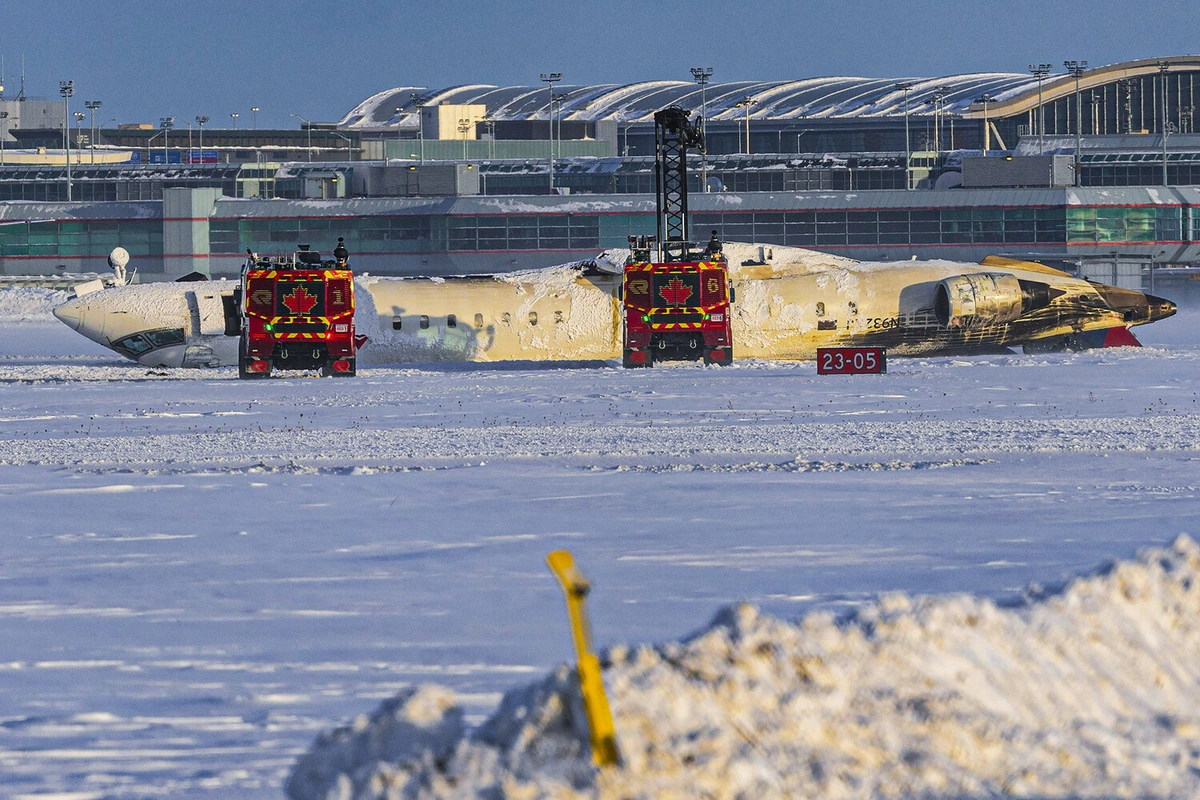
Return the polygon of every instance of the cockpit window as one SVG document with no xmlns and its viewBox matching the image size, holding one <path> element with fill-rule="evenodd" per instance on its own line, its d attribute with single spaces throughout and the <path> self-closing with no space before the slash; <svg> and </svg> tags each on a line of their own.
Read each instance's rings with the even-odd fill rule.
<svg viewBox="0 0 1200 800">
<path fill-rule="evenodd" d="M 146 332 L 144 335 L 151 343 L 154 348 L 185 344 L 185 340 L 183 329 L 166 329 Z"/>
<path fill-rule="evenodd" d="M 186 340 L 182 327 L 175 329 L 162 329 L 129 335 L 113 342 L 111 347 L 128 356 L 135 359 L 150 350 L 165 347 L 185 344 Z"/>
<path fill-rule="evenodd" d="M 116 349 L 132 357 L 136 357 L 148 351 L 153 347 L 148 339 L 141 334 L 134 334 L 123 338 L 113 342 L 112 346 Z"/>
</svg>

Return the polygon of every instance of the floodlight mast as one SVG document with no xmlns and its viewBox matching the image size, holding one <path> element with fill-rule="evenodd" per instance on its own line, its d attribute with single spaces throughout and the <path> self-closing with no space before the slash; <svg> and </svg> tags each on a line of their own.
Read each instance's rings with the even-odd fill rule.
<svg viewBox="0 0 1200 800">
<path fill-rule="evenodd" d="M 95 164 L 95 147 L 96 139 L 98 135 L 95 124 L 95 111 L 102 107 L 102 102 L 97 100 L 92 101 L 85 101 L 85 107 L 91 112 L 90 127 L 90 139 L 89 143 L 90 153 L 90 163 Z"/>
<path fill-rule="evenodd" d="M 903 92 L 903 98 L 905 129 L 905 144 L 906 158 L 905 162 L 906 190 L 912 190 L 911 171 L 911 152 L 909 118 L 909 108 L 908 101 L 909 91 L 916 85 L 916 81 L 906 81 L 895 84 L 895 87 Z"/>
<path fill-rule="evenodd" d="M 1162 120 L 1161 125 L 1162 147 L 1162 186 L 1168 187 L 1168 137 L 1173 131 L 1173 126 L 1168 120 L 1167 104 L 1168 94 L 1167 76 L 1170 68 L 1169 61 L 1158 61 L 1158 66 L 1162 80 Z"/>
<path fill-rule="evenodd" d="M 746 155 L 750 154 L 750 108 L 758 104 L 758 100 L 747 94 L 743 99 L 734 104 L 736 108 L 745 108 L 745 119 Z"/>
<path fill-rule="evenodd" d="M 1087 60 L 1073 61 L 1064 61 L 1064 66 L 1069 74 L 1073 75 L 1075 79 L 1076 111 L 1075 138 L 1075 150 L 1074 163 L 1075 177 L 1074 186 L 1081 185 L 1080 155 L 1081 151 L 1081 132 L 1082 126 L 1080 80 L 1088 65 Z"/>
<path fill-rule="evenodd" d="M 549 122 L 549 186 L 550 194 L 554 194 L 554 109 L 554 84 L 562 80 L 563 74 L 558 72 L 540 73 L 540 80 L 547 83 L 549 92 L 548 118 Z"/>
<path fill-rule="evenodd" d="M 68 81 L 60 81 L 60 93 L 64 102 L 64 129 L 63 133 L 66 162 L 66 185 L 68 202 L 72 202 L 72 187 L 70 163 L 69 100 L 74 92 L 74 83 L 72 79 Z"/>
<path fill-rule="evenodd" d="M 707 161 L 706 156 L 707 152 L 706 113 L 706 87 L 713 74 L 713 67 L 692 67 L 690 71 L 694 80 L 700 84 L 702 98 L 700 124 L 701 142 L 700 150 L 702 161 L 702 189 L 705 193 L 709 191 L 707 180 Z"/>
<path fill-rule="evenodd" d="M 994 101 L 995 97 L 988 93 L 985 93 L 978 98 L 978 102 L 983 102 L 984 118 L 983 116 L 984 126 L 983 154 L 985 158 L 990 148 L 990 132 L 988 112 L 988 104 Z"/>
<path fill-rule="evenodd" d="M 1049 76 L 1052 64 L 1029 64 L 1029 70 L 1037 80 L 1038 88 L 1038 115 L 1037 119 L 1038 137 L 1038 152 L 1040 156 L 1043 153 L 1044 147 L 1044 113 L 1042 84 L 1045 77 Z"/>
</svg>

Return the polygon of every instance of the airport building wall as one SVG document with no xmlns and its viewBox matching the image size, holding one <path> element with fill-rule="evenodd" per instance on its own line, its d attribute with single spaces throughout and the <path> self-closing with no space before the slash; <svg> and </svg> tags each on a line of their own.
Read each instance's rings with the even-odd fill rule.
<svg viewBox="0 0 1200 800">
<path fill-rule="evenodd" d="M 105 271 L 108 251 L 119 245 L 128 249 L 143 279 L 163 281 L 197 270 L 216 275 L 237 273 L 248 249 L 264 254 L 287 253 L 303 242 L 327 253 L 344 237 L 357 270 L 386 275 L 442 275 L 527 269 L 592 257 L 601 249 L 626 246 L 628 235 L 654 233 L 654 198 L 646 195 L 419 198 L 368 198 L 337 200 L 261 200 L 218 197 L 213 190 L 168 189 L 165 203 L 0 203 L 0 272 L 11 275 Z M 692 237 L 703 242 L 714 229 L 723 240 L 803 247 L 865 260 L 944 259 L 974 261 L 995 254 L 1077 264 L 1083 269 L 1117 270 L 1126 286 L 1150 264 L 1200 264 L 1200 187 L 1171 188 L 962 190 L 951 192 L 897 191 L 713 194 L 692 197 Z"/>
</svg>

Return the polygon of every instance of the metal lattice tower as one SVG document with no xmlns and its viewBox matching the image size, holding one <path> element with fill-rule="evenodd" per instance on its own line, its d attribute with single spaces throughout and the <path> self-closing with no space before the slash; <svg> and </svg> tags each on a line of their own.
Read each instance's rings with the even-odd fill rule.
<svg viewBox="0 0 1200 800">
<path fill-rule="evenodd" d="M 680 262 L 690 259 L 688 216 L 688 193 L 686 155 L 689 147 L 703 148 L 703 138 L 700 130 L 689 122 L 686 112 L 677 105 L 655 112 L 656 148 L 656 192 L 658 228 L 658 237 L 662 250 L 662 261 L 667 262 Z"/>
</svg>

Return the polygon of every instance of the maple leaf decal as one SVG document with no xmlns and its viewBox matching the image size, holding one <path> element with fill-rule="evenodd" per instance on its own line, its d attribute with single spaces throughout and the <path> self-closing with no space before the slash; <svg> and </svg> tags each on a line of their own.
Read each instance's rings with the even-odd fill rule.
<svg viewBox="0 0 1200 800">
<path fill-rule="evenodd" d="M 317 298 L 313 295 L 309 294 L 306 287 L 300 285 L 295 288 L 292 293 L 284 297 L 282 302 L 285 307 L 294 314 L 301 315 L 306 314 L 317 304 Z"/>
<path fill-rule="evenodd" d="M 660 288 L 659 292 L 665 302 L 669 305 L 685 305 L 687 300 L 691 297 L 693 291 L 691 287 L 684 284 L 678 277 L 671 280 L 668 284 Z"/>
</svg>

